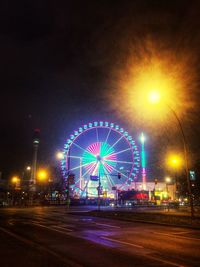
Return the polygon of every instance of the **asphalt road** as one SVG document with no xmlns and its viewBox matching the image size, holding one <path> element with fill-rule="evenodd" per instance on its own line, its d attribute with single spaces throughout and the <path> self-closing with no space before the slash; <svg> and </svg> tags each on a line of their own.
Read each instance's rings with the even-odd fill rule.
<svg viewBox="0 0 200 267">
<path fill-rule="evenodd" d="M 93 218 L 86 215 L 81 216 L 74 213 L 77 209 L 72 209 L 70 214 L 65 207 L 38 207 L 36 208 L 26 208 L 22 209 L 12 208 L 0 210 L 0 267 L 18 266 L 22 267 L 26 266 L 49 267 L 80 266 L 93 267 L 112 266 L 116 267 L 137 266 L 200 266 L 200 231 L 191 229 L 134 222 L 128 222 L 98 218 Z"/>
</svg>

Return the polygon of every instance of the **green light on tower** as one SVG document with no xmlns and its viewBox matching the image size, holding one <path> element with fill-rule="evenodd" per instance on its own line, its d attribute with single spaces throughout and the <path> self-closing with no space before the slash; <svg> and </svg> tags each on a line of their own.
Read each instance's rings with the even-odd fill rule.
<svg viewBox="0 0 200 267">
<path fill-rule="evenodd" d="M 143 133 L 142 133 L 140 137 L 141 145 L 141 159 L 142 175 L 142 184 L 143 190 L 146 190 L 146 168 L 145 153 L 144 144 L 146 140 L 146 139 Z"/>
</svg>

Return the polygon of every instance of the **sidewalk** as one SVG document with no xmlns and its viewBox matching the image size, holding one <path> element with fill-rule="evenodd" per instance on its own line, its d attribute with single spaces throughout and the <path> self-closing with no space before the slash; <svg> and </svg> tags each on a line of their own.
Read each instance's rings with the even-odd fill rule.
<svg viewBox="0 0 200 267">
<path fill-rule="evenodd" d="M 181 227 L 188 227 L 193 228 L 200 229 L 200 218 L 199 211 L 194 218 L 191 218 L 190 213 L 189 211 L 179 210 L 169 210 L 165 209 L 159 210 L 147 210 L 143 211 L 135 209 L 130 209 L 118 210 L 120 209 L 107 210 L 103 209 L 105 210 L 98 211 L 96 210 L 90 211 L 84 214 L 88 216 L 88 215 L 107 218 L 128 221 L 134 221 L 159 224 L 170 225 Z"/>
</svg>

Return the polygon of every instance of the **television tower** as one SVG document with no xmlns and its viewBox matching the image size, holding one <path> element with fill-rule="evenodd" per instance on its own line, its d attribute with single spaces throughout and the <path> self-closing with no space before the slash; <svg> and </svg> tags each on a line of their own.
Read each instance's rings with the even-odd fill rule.
<svg viewBox="0 0 200 267">
<path fill-rule="evenodd" d="M 31 191 L 35 191 L 36 189 L 36 179 L 37 163 L 37 159 L 38 149 L 40 141 L 40 131 L 39 129 L 35 129 L 34 131 L 33 140 L 33 152 L 32 169 L 30 183 L 30 185 Z"/>
</svg>

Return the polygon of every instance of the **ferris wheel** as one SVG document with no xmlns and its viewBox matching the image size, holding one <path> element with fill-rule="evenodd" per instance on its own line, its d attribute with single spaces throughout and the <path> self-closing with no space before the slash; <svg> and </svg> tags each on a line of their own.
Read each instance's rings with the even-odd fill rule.
<svg viewBox="0 0 200 267">
<path fill-rule="evenodd" d="M 112 198 L 115 195 L 113 191 L 119 189 L 123 190 L 134 181 L 136 181 L 140 165 L 140 158 L 138 149 L 136 144 L 132 137 L 122 128 L 118 125 L 112 123 L 100 121 L 97 121 L 86 124 L 74 131 L 66 142 L 63 153 L 64 156 L 61 163 L 62 170 L 64 178 L 66 182 L 70 174 L 73 174 L 75 178 L 75 183 L 71 187 L 74 196 L 81 197 L 97 197 L 98 193 L 98 186 L 101 186 L 101 192 L 107 196 Z"/>
</svg>

